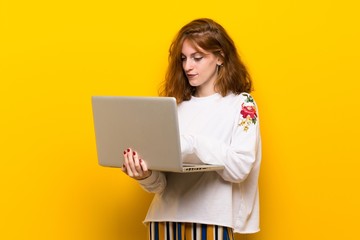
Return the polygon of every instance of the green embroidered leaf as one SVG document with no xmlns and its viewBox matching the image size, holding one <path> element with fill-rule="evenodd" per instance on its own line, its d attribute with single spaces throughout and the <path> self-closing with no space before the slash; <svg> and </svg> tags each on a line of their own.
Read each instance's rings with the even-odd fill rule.
<svg viewBox="0 0 360 240">
<path fill-rule="evenodd" d="M 254 103 L 254 101 L 252 97 L 250 96 L 252 95 L 246 94 L 241 94 L 246 97 L 245 102 L 247 103 L 252 102 L 250 103 Z"/>
</svg>

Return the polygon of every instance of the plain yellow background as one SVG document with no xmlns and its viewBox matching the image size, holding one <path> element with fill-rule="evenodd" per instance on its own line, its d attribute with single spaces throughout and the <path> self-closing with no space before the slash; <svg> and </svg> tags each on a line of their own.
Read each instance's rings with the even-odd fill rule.
<svg viewBox="0 0 360 240">
<path fill-rule="evenodd" d="M 0 0 L 0 194 L 0 239 L 145 239 L 146 232 L 142 222 L 152 197 L 118 170 L 97 166 L 97 160 L 90 99 L 92 95 L 134 95 L 155 96 L 159 85 L 163 78 L 167 64 L 168 47 L 179 28 L 194 18 L 210 17 L 222 24 L 233 38 L 254 79 L 255 87 L 253 95 L 259 106 L 263 143 L 263 159 L 260 180 L 261 206 L 261 232 L 251 236 L 237 236 L 237 239 L 285 240 L 316 239 L 359 239 L 360 192 L 359 151 L 359 80 L 360 37 L 359 2 L 347 0 L 265 0 L 237 1 L 201 0 L 166 1 L 64 0 L 60 1 L 30 0 Z"/>
</svg>

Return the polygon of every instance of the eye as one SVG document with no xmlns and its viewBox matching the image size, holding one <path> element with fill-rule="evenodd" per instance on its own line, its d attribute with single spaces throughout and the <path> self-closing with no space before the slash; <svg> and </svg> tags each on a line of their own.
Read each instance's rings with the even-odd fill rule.
<svg viewBox="0 0 360 240">
<path fill-rule="evenodd" d="M 203 59 L 203 57 L 202 56 L 198 56 L 193 58 L 195 62 L 196 61 L 197 62 Z"/>
<path fill-rule="evenodd" d="M 186 57 L 185 56 L 181 56 L 181 60 L 182 62 L 186 60 Z"/>
</svg>

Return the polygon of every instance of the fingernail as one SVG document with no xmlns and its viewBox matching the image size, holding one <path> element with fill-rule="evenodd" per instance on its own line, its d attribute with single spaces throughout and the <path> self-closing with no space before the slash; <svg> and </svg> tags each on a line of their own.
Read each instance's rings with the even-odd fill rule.
<svg viewBox="0 0 360 240">
<path fill-rule="evenodd" d="M 126 151 L 122 152 L 125 154 L 126 154 Z"/>
<path fill-rule="evenodd" d="M 134 157 L 136 154 L 135 150 L 133 153 Z"/>
<path fill-rule="evenodd" d="M 127 152 L 130 152 L 130 149 L 128 147 Z"/>
</svg>

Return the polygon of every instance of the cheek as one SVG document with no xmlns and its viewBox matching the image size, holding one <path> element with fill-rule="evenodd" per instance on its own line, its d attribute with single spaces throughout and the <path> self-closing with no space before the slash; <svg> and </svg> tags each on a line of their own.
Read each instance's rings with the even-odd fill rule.
<svg viewBox="0 0 360 240">
<path fill-rule="evenodd" d="M 207 74 L 212 75 L 216 72 L 217 69 L 216 64 L 211 64 L 207 65 L 207 66 L 203 68 L 203 72 L 206 72 Z"/>
</svg>

